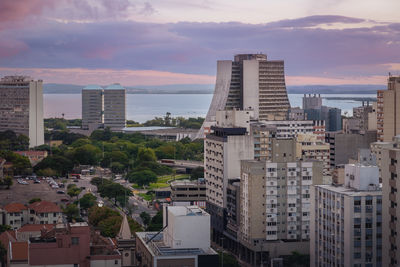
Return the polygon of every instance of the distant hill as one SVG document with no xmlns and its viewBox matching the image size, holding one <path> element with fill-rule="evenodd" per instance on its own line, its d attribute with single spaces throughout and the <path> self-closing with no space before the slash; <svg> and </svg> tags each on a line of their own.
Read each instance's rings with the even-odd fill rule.
<svg viewBox="0 0 400 267">
<path fill-rule="evenodd" d="M 295 94 L 311 94 L 315 93 L 328 94 L 375 94 L 377 90 L 385 89 L 387 85 L 333 85 L 335 86 L 327 85 L 306 85 L 302 86 L 287 86 L 288 93 Z M 132 94 L 212 94 L 214 91 L 214 85 L 211 84 L 207 85 L 191 84 L 180 84 L 178 85 L 146 86 L 131 87 L 131 86 L 126 87 L 127 93 Z M 64 84 L 55 84 L 44 84 L 44 94 L 80 94 L 83 87 L 83 85 Z"/>
</svg>

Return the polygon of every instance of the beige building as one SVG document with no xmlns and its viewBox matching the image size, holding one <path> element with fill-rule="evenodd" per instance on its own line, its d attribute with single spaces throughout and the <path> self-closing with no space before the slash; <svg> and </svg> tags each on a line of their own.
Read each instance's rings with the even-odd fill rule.
<svg viewBox="0 0 400 267">
<path fill-rule="evenodd" d="M 311 199 L 310 195 L 311 185 L 322 184 L 322 163 L 317 161 L 303 162 L 293 162 L 281 163 L 251 160 L 243 160 L 241 166 L 240 193 L 240 208 L 239 241 L 248 251 L 243 255 L 250 255 L 247 261 L 254 265 L 258 265 L 268 258 L 273 258 L 285 255 L 290 255 L 293 250 L 307 255 L 309 251 L 308 243 L 310 236 L 310 223 Z"/>
<path fill-rule="evenodd" d="M 298 134 L 297 139 L 296 155 L 297 159 L 310 160 L 315 160 L 323 162 L 323 170 L 324 184 L 331 183 L 330 158 L 330 145 L 318 139 L 317 135 L 309 134 Z"/>
<path fill-rule="evenodd" d="M 200 179 L 196 181 L 184 180 L 177 180 L 170 183 L 171 191 L 171 201 L 174 205 L 176 204 L 180 204 L 195 205 L 205 209 L 206 195 L 206 184 L 204 179 Z"/>
<path fill-rule="evenodd" d="M 41 80 L 36 81 L 29 77 L 23 76 L 6 76 L 0 79 L 0 131 L 11 130 L 18 134 L 26 135 L 29 139 L 29 146 L 32 147 L 38 146 L 44 144 L 44 133 L 43 110 L 43 81 Z"/>
<path fill-rule="evenodd" d="M 366 166 L 359 164 L 347 164 L 345 167 L 345 183 L 343 186 L 323 185 L 317 185 L 312 187 L 311 194 L 312 203 L 311 208 L 311 221 L 310 230 L 311 234 L 310 247 L 310 266 L 389 266 L 382 263 L 383 254 L 382 241 L 382 209 L 382 192 L 379 186 L 379 172 L 377 166 Z"/>
<path fill-rule="evenodd" d="M 388 86 L 387 90 L 378 90 L 377 95 L 377 129 L 378 141 L 391 141 L 394 136 L 400 134 L 400 77 L 389 76 L 388 81 Z"/>
<path fill-rule="evenodd" d="M 394 138 L 394 142 L 392 142 L 392 147 L 384 148 L 382 151 L 381 172 L 382 178 L 383 210 L 383 246 L 382 250 L 383 266 L 400 266 L 400 240 L 399 236 L 400 232 L 400 195 L 397 191 L 400 189 L 397 185 L 398 178 L 400 177 L 400 134 Z"/>
</svg>

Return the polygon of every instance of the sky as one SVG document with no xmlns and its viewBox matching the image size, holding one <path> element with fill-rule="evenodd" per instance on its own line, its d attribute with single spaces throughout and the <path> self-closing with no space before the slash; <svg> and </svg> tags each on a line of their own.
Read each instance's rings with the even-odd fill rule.
<svg viewBox="0 0 400 267">
<path fill-rule="evenodd" d="M 216 60 L 231 60 L 236 53 L 266 53 L 269 59 L 284 59 L 287 85 L 385 84 L 389 72 L 400 76 L 400 1 L 394 0 L 216 0 L 191 1 L 183 0 L 155 0 L 149 1 L 135 0 L 0 0 L 0 76 L 16 74 L 29 75 L 46 83 L 87 84 L 108 84 L 117 82 L 127 86 L 185 84 L 215 84 Z"/>
</svg>

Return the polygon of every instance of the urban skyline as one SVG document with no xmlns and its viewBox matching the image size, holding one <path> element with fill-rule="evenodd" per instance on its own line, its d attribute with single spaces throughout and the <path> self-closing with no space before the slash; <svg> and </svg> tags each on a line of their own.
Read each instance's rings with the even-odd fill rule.
<svg viewBox="0 0 400 267">
<path fill-rule="evenodd" d="M 217 1 L 212 3 L 206 1 L 190 4 L 179 1 L 158 1 L 133 3 L 127 0 L 120 0 L 115 2 L 86 0 L 79 3 L 62 0 L 55 5 L 50 1 L 40 0 L 32 1 L 28 4 L 7 0 L 0 3 L 1 16 L 0 37 L 0 72 L 3 76 L 17 73 L 40 78 L 49 83 L 66 83 L 73 82 L 82 85 L 95 83 L 108 84 L 117 81 L 126 86 L 178 84 L 214 84 L 216 71 L 215 60 L 231 58 L 231 54 L 267 52 L 270 59 L 282 59 L 286 61 L 287 85 L 332 84 L 384 84 L 388 71 L 397 74 L 400 62 L 398 52 L 400 44 L 398 18 L 393 10 L 399 9 L 399 2 L 386 0 L 384 6 L 371 1 L 354 0 L 336 3 L 332 1 L 319 2 L 299 0 L 288 3 L 265 3 L 258 1 L 247 3 Z"/>
</svg>

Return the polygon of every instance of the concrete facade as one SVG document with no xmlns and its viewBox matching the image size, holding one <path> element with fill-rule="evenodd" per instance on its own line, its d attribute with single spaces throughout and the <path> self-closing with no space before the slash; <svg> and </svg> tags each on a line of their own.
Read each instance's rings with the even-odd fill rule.
<svg viewBox="0 0 400 267">
<path fill-rule="evenodd" d="M 87 130 L 91 130 L 102 127 L 109 127 L 113 130 L 122 130 L 126 125 L 126 90 L 119 84 L 108 85 L 104 90 L 102 86 L 94 85 L 89 85 L 82 89 L 82 129 Z"/>
<path fill-rule="evenodd" d="M 345 170 L 345 186 L 319 185 L 313 186 L 312 192 L 310 253 L 311 257 L 310 266 L 388 266 L 382 264 L 383 251 L 382 246 L 382 206 L 382 192 L 379 187 L 378 167 L 374 166 L 364 166 L 359 164 L 357 165 L 346 165 Z"/>
<path fill-rule="evenodd" d="M 400 186 L 397 186 L 397 182 L 400 176 L 400 137 L 398 134 L 391 143 L 391 147 L 383 148 L 382 152 L 381 171 L 382 183 L 383 205 L 383 248 L 382 250 L 384 254 L 382 255 L 383 261 L 383 266 L 399 266 L 400 262 L 400 240 L 399 236 L 400 226 L 400 195 L 398 192 Z"/>
<path fill-rule="evenodd" d="M 363 134 L 347 134 L 339 132 L 332 132 L 326 133 L 326 138 L 325 142 L 330 145 L 330 161 L 331 169 L 334 169 L 336 166 L 349 163 L 349 160 L 357 158 L 358 154 L 358 150 L 361 148 L 369 148 L 371 143 L 376 142 L 376 131 L 368 131 Z"/>
<path fill-rule="evenodd" d="M 104 127 L 109 127 L 112 129 L 120 130 L 126 127 L 126 91 L 121 85 L 117 84 L 112 85 L 108 86 L 104 89 Z"/>
<path fill-rule="evenodd" d="M 400 77 L 389 76 L 388 81 L 388 86 L 387 90 L 378 90 L 377 95 L 377 125 L 378 141 L 391 141 L 394 136 L 400 134 Z"/>
<path fill-rule="evenodd" d="M 208 133 L 218 110 L 226 110 L 237 109 L 242 110 L 249 109 L 253 109 L 255 119 L 266 120 L 281 120 L 286 118 L 288 110 L 290 106 L 286 90 L 284 70 L 284 62 L 280 60 L 267 60 L 267 56 L 263 54 L 242 54 L 234 56 L 234 61 L 225 60 L 217 62 L 217 75 L 214 95 L 210 107 L 203 125 L 198 134 L 198 139 Z"/>
<path fill-rule="evenodd" d="M 240 221 L 238 234 L 240 243 L 258 255 L 263 250 L 263 254 L 255 257 L 262 259 L 272 258 L 291 254 L 291 249 L 308 255 L 308 242 L 310 234 L 309 224 L 310 220 L 310 207 L 311 203 L 310 192 L 311 184 L 322 184 L 322 162 L 291 162 L 281 163 L 250 160 L 242 161 L 240 187 Z M 257 264 L 258 260 L 252 263 Z"/>
<path fill-rule="evenodd" d="M 0 80 L 0 106 L 2 107 L 0 110 L 0 131 L 11 130 L 18 134 L 23 134 L 29 137 L 29 146 L 32 147 L 38 146 L 44 144 L 44 133 L 43 110 L 43 81 L 41 80 L 36 81 L 29 77 L 23 76 L 6 76 Z"/>
</svg>

